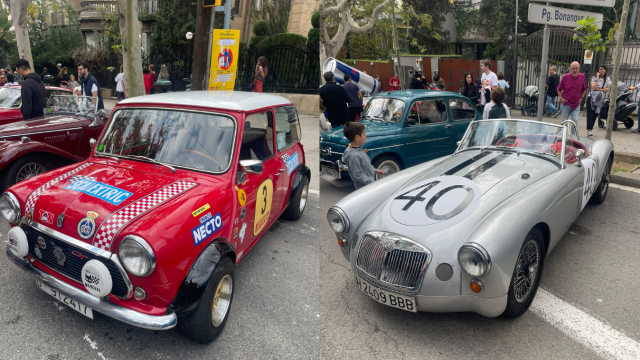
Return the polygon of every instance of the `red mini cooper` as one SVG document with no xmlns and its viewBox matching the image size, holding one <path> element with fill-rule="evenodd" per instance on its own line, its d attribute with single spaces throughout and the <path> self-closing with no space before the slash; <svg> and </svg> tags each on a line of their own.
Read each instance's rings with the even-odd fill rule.
<svg viewBox="0 0 640 360">
<path fill-rule="evenodd" d="M 87 160 L 28 179 L 9 188 L 0 199 L 0 211 L 10 223 L 8 256 L 18 267 L 34 276 L 38 287 L 91 319 L 95 311 L 132 325 L 155 330 L 177 327 L 190 338 L 203 343 L 210 342 L 220 334 L 226 324 L 235 289 L 235 267 L 279 216 L 294 220 L 301 216 L 306 203 L 310 173 L 300 141 L 301 131 L 295 107 L 284 98 L 266 93 L 206 92 L 167 93 L 128 99 L 117 104 Z"/>
</svg>

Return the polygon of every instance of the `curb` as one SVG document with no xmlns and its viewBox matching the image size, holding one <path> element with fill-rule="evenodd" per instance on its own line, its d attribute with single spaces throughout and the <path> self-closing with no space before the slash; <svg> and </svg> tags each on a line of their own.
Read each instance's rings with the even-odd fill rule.
<svg viewBox="0 0 640 360">
<path fill-rule="evenodd" d="M 610 179 L 611 183 L 637 188 L 640 188 L 640 176 L 626 173 L 621 174 L 615 173 L 611 174 L 611 178 Z"/>
<path fill-rule="evenodd" d="M 635 164 L 640 164 L 640 154 L 629 153 L 625 152 L 615 152 L 615 149 L 614 152 L 614 160 L 616 160 L 630 163 Z"/>
</svg>

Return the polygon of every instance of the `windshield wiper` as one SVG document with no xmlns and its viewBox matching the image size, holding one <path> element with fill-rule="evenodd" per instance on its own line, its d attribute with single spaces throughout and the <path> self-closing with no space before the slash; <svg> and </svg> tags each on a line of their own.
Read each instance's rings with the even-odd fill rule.
<svg viewBox="0 0 640 360">
<path fill-rule="evenodd" d="M 129 157 L 138 159 L 145 160 L 164 166 L 170 169 L 171 169 L 172 173 L 176 173 L 176 169 L 173 167 L 169 165 L 158 161 L 154 159 L 143 156 L 133 155 L 126 155 L 126 157 Z"/>
</svg>

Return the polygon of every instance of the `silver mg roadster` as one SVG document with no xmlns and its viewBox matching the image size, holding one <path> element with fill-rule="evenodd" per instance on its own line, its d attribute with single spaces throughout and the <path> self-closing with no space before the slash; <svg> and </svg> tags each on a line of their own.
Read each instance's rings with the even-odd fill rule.
<svg viewBox="0 0 640 360">
<path fill-rule="evenodd" d="M 560 125 L 548 124 L 535 121 L 500 119 L 472 121 L 454 154 L 409 168 L 370 184 L 342 199 L 327 212 L 328 221 L 337 236 L 337 242 L 355 274 L 356 287 L 381 304 L 409 311 L 446 312 L 473 312 L 490 317 L 502 315 L 513 317 L 523 314 L 532 303 L 539 285 L 545 258 L 560 240 L 588 203 L 598 204 L 603 202 L 607 194 L 614 152 L 612 142 L 603 139 L 595 141 L 579 136 L 575 123 L 569 120 Z"/>
</svg>

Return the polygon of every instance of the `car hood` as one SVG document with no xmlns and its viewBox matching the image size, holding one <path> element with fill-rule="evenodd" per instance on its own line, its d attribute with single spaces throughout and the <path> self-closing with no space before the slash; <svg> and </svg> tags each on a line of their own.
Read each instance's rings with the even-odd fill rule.
<svg viewBox="0 0 640 360">
<path fill-rule="evenodd" d="M 32 119 L 28 121 L 21 120 L 0 126 L 0 137 L 4 137 L 18 135 L 27 135 L 31 133 L 37 133 L 45 131 L 59 130 L 82 126 L 82 122 L 76 117 L 67 115 L 61 115 L 59 116 L 47 116 L 36 119 Z"/>
<path fill-rule="evenodd" d="M 367 138 L 398 134 L 400 131 L 397 124 L 389 124 L 379 121 L 371 121 L 365 120 L 361 122 L 365 127 Z M 326 132 L 321 133 L 321 141 L 330 142 L 345 145 L 347 145 L 349 142 L 344 135 L 342 126 Z"/>
<path fill-rule="evenodd" d="M 483 151 L 466 151 L 446 158 L 440 163 L 418 174 L 380 204 L 364 225 L 366 229 L 372 229 L 374 224 L 382 224 L 391 232 L 407 236 L 416 240 L 429 248 L 435 243 L 443 242 L 450 246 L 452 241 L 459 243 L 456 248 L 463 244 L 471 231 L 479 224 L 486 215 L 510 197 L 539 180 L 559 170 L 558 166 L 551 160 L 513 152 Z"/>
<path fill-rule="evenodd" d="M 148 173 L 132 169 L 95 163 L 84 163 L 75 174 L 47 188 L 37 197 L 32 220 L 56 230 L 64 234 L 110 252 L 112 243 L 119 231 L 141 216 L 169 203 L 195 187 L 197 184 L 168 176 Z M 58 221 L 61 213 L 65 217 L 60 227 Z M 27 208 L 30 200 L 39 191 L 37 190 L 27 199 Z M 93 219 L 95 229 L 92 230 L 92 221 L 86 218 Z"/>
</svg>

